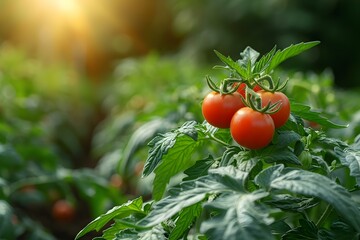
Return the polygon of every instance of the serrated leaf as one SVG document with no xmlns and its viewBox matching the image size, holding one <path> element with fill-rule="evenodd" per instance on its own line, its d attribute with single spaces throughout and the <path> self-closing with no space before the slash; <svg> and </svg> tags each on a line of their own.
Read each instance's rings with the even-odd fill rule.
<svg viewBox="0 0 360 240">
<path fill-rule="evenodd" d="M 183 179 L 183 181 L 191 180 L 206 175 L 208 171 L 215 162 L 215 159 L 210 155 L 205 159 L 199 160 L 192 166 L 183 172 L 188 176 Z"/>
<path fill-rule="evenodd" d="M 114 236 L 116 237 L 111 239 L 115 240 L 137 240 L 139 239 L 138 232 L 134 229 L 126 229 L 124 230 L 118 231 Z"/>
<path fill-rule="evenodd" d="M 308 221 L 304 219 L 301 219 L 299 220 L 300 226 L 293 229 L 292 229 L 283 235 L 281 239 L 286 240 L 297 240 L 301 239 L 314 240 L 321 240 L 321 239 L 318 233 L 318 229 L 314 223 L 310 221 Z"/>
<path fill-rule="evenodd" d="M 95 230 L 98 231 L 102 229 L 109 221 L 116 217 L 123 218 L 128 216 L 131 214 L 135 213 L 144 214 L 144 213 L 142 209 L 143 202 L 141 197 L 140 197 L 116 207 L 113 208 L 104 214 L 101 215 L 88 224 L 88 225 L 79 232 L 75 238 L 76 239 L 78 239 L 88 233 Z"/>
<path fill-rule="evenodd" d="M 294 45 L 290 45 L 290 46 L 282 50 L 277 50 L 273 57 L 272 58 L 270 63 L 267 69 L 266 68 L 266 73 L 271 73 L 269 72 L 278 66 L 278 65 L 286 60 L 299 54 L 319 44 L 321 42 L 317 41 L 312 41 L 314 42 L 308 42 L 304 43 L 304 42 Z"/>
<path fill-rule="evenodd" d="M 238 60 L 238 62 L 244 66 L 248 67 L 250 64 L 250 66 L 254 65 L 260 54 L 249 46 L 248 46 L 243 50 L 244 51 L 240 53 L 241 59 Z"/>
<path fill-rule="evenodd" d="M 292 113 L 300 117 L 309 121 L 315 122 L 325 127 L 327 127 L 336 129 L 345 128 L 349 126 L 347 125 L 334 123 L 321 115 L 321 113 L 313 110 L 309 106 L 305 105 L 299 103 L 291 102 L 291 109 Z"/>
<path fill-rule="evenodd" d="M 296 197 L 286 194 L 280 194 L 278 195 L 274 195 L 272 199 L 265 202 L 273 206 L 286 211 L 291 211 L 302 212 L 307 209 L 316 206 L 319 202 L 313 198 L 305 197 Z"/>
<path fill-rule="evenodd" d="M 136 239 L 140 240 L 167 240 L 167 237 L 165 237 L 165 232 L 161 225 L 158 225 L 146 231 L 142 232 L 139 233 L 139 238 Z"/>
<path fill-rule="evenodd" d="M 263 188 L 267 189 L 271 188 L 270 187 L 271 182 L 279 177 L 284 168 L 284 165 L 280 164 L 279 165 L 275 165 L 265 169 L 258 174 L 255 178 L 254 180 L 257 185 Z"/>
<path fill-rule="evenodd" d="M 197 123 L 194 121 L 187 121 L 189 122 L 185 122 L 180 128 L 176 130 L 177 133 L 181 133 L 186 135 L 190 137 L 195 141 L 197 141 L 198 135 L 197 129 L 196 127 Z"/>
<path fill-rule="evenodd" d="M 252 193 L 243 193 L 224 195 L 220 196 L 213 201 L 204 205 L 204 207 L 217 212 L 216 216 L 203 222 L 200 227 L 200 231 L 205 233 L 211 239 L 222 239 L 233 240 L 242 239 L 253 240 L 264 239 L 275 239 L 272 235 L 268 225 L 274 221 L 269 215 L 269 211 L 263 206 L 256 202 L 269 194 L 260 190 Z"/>
<path fill-rule="evenodd" d="M 226 57 L 218 51 L 214 50 L 215 53 L 221 61 L 227 65 L 230 69 L 234 70 L 239 74 L 241 78 L 248 79 L 248 77 L 247 68 L 240 65 L 236 62 L 231 59 L 230 57 Z"/>
<path fill-rule="evenodd" d="M 202 210 L 202 207 L 200 203 L 198 203 L 183 209 L 180 213 L 178 218 L 175 223 L 176 224 L 174 229 L 170 232 L 169 240 L 175 240 L 180 239 L 189 228 L 192 224 L 195 218 L 197 218 L 200 214 Z"/>
<path fill-rule="evenodd" d="M 281 165 L 268 168 L 259 174 L 255 181 L 258 185 L 268 187 L 268 188 L 286 190 L 290 192 L 318 198 L 329 203 L 333 207 L 337 210 L 337 213 L 345 219 L 358 231 L 360 230 L 360 210 L 357 203 L 352 199 L 350 194 L 345 188 L 326 177 L 322 175 L 304 170 L 296 169 L 286 168 L 281 171 L 282 167 Z M 267 178 L 270 182 L 263 182 Z"/>
<path fill-rule="evenodd" d="M 240 59 L 236 62 L 245 69 L 246 69 L 246 79 L 250 78 L 252 75 L 252 69 L 255 64 L 256 61 L 259 56 L 259 53 L 250 47 L 246 47 L 242 53 L 240 53 L 241 59 Z"/>
<path fill-rule="evenodd" d="M 223 185 L 217 183 L 212 179 L 208 176 L 206 176 L 199 179 L 183 182 L 182 182 L 178 188 L 173 188 L 168 191 L 170 195 L 166 197 L 155 203 L 152 210 L 145 218 L 141 220 L 138 224 L 145 227 L 151 227 L 156 225 L 170 218 L 185 208 L 202 201 L 206 196 L 209 192 L 223 189 Z"/>
<path fill-rule="evenodd" d="M 339 157 L 341 164 L 349 168 L 350 172 L 350 176 L 354 177 L 356 180 L 357 185 L 360 186 L 360 151 L 355 149 L 349 148 L 347 148 L 343 150 L 339 147 L 335 147 L 334 150 L 335 154 Z"/>
<path fill-rule="evenodd" d="M 274 55 L 276 50 L 276 46 L 274 46 L 272 50 L 266 54 L 262 56 L 258 62 L 256 62 L 254 67 L 253 72 L 256 74 L 260 74 L 264 72 L 268 67 L 270 64 L 271 60 Z"/>
<path fill-rule="evenodd" d="M 236 168 L 230 165 L 231 166 L 217 168 L 209 170 L 209 175 L 214 178 L 217 182 L 221 183 L 229 189 L 240 192 L 245 191 L 244 187 L 246 178 L 247 178 L 249 173 Z"/>
<path fill-rule="evenodd" d="M 293 131 L 278 131 L 278 132 L 275 137 L 277 138 L 273 140 L 274 144 L 275 144 L 279 147 L 285 147 L 290 145 L 300 140 L 301 138 L 301 136 L 297 133 Z"/>
<path fill-rule="evenodd" d="M 224 192 L 235 191 L 241 189 L 241 179 L 245 176 L 241 171 L 237 171 L 232 165 L 227 167 L 220 167 L 215 170 L 209 170 L 209 175 L 204 176 L 197 179 L 183 182 L 177 187 L 173 187 L 168 191 L 169 195 L 154 204 L 153 209 L 144 219 L 140 220 L 139 225 L 146 227 L 152 227 L 172 217 L 183 209 L 197 203 L 201 202 L 209 194 L 214 194 Z M 238 184 L 234 182 L 239 181 Z"/>
<path fill-rule="evenodd" d="M 168 119 L 164 118 L 166 119 L 160 118 L 162 119 L 155 119 L 146 123 L 137 129 L 131 136 L 126 146 L 124 151 L 124 155 L 123 159 L 120 164 L 122 164 L 118 167 L 120 168 L 121 175 L 123 175 L 127 174 L 128 166 L 127 166 L 135 153 L 139 148 L 144 146 L 149 140 L 150 139 L 154 137 L 154 135 L 170 128 L 171 124 Z"/>
<path fill-rule="evenodd" d="M 147 144 L 152 148 L 149 151 L 147 159 L 146 159 L 142 175 L 142 177 L 145 177 L 152 173 L 162 159 L 164 154 L 165 155 L 168 151 L 168 150 L 172 148 L 175 144 L 178 134 L 173 132 L 169 132 L 167 133 L 158 135 Z"/>
<path fill-rule="evenodd" d="M 168 148 L 167 154 L 162 156 L 161 162 L 155 170 L 155 176 L 153 184 L 153 199 L 157 200 L 161 199 L 165 191 L 167 185 L 172 177 L 194 164 L 192 158 L 191 160 L 191 155 L 198 145 L 198 142 L 194 141 L 193 139 L 186 135 L 178 135 L 173 146 L 169 150 Z"/>
<path fill-rule="evenodd" d="M 289 163 L 299 165 L 301 165 L 300 161 L 293 151 L 286 147 L 282 147 L 278 145 L 273 145 L 266 148 L 265 148 L 259 152 L 259 157 L 268 163 L 275 163 L 273 162 L 280 163 Z"/>
</svg>

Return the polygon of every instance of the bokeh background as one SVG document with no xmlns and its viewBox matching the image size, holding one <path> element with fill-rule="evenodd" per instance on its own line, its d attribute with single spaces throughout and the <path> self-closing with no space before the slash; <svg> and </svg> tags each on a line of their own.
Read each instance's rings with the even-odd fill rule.
<svg viewBox="0 0 360 240">
<path fill-rule="evenodd" d="M 196 1 L 154 0 L 0 0 L 0 210 L 0 239 L 72 239 L 89 222 L 112 207 L 140 195 L 146 200 L 151 198 L 151 178 L 141 178 L 141 173 L 148 149 L 146 145 L 156 134 L 174 128 L 187 120 L 203 121 L 201 114 L 201 100 L 208 90 L 204 77 L 209 74 L 218 80 L 225 75 L 211 67 L 220 63 L 213 52 L 214 48 L 236 60 L 247 45 L 262 53 L 270 51 L 274 45 L 281 49 L 296 43 L 319 40 L 321 44 L 281 65 L 276 73 L 282 80 L 291 77 L 286 92 L 291 99 L 311 106 L 335 122 L 349 124 L 348 128 L 341 130 L 321 129 L 333 137 L 351 143 L 360 131 L 360 20 L 360 1 L 350 0 L 291 1 L 285 0 L 200 0 Z M 73 209 L 68 217 L 59 219 L 53 208 L 59 200 L 68 202 Z M 314 125 L 318 130 L 322 126 Z"/>
<path fill-rule="evenodd" d="M 281 48 L 297 42 L 316 40 L 321 41 L 321 47 L 291 62 L 285 66 L 321 71 L 328 67 L 334 72 L 336 85 L 345 88 L 351 88 L 359 85 L 360 72 L 359 67 L 359 51 L 360 27 L 358 19 L 360 12 L 360 2 L 352 0 L 290 1 L 286 0 L 256 1 L 232 0 L 224 2 L 213 0 L 190 1 L 160 0 L 147 1 L 141 0 L 128 1 L 124 0 L 111 0 L 104 2 L 92 0 L 85 1 L 79 0 L 3 0 L 0 4 L 0 32 L 1 42 L 21 49 L 32 57 L 39 59 L 48 63 L 66 63 L 96 81 L 102 81 L 112 72 L 118 60 L 131 56 L 143 56 L 152 51 L 168 54 L 184 51 L 191 52 L 192 56 L 207 62 L 216 60 L 212 51 L 216 49 L 234 57 L 249 44 L 260 52 L 268 52 L 275 44 Z"/>
</svg>

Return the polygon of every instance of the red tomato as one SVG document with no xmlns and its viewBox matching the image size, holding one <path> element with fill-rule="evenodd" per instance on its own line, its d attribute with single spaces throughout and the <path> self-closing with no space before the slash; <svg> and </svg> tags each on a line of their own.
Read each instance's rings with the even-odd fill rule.
<svg viewBox="0 0 360 240">
<path fill-rule="evenodd" d="M 202 105 L 202 113 L 207 122 L 213 126 L 220 128 L 229 128 L 230 126 L 231 119 L 237 110 L 245 106 L 242 101 L 240 94 L 236 92 L 232 94 L 222 94 L 215 92 L 210 92 L 204 99 Z"/>
<path fill-rule="evenodd" d="M 74 208 L 68 201 L 64 200 L 59 200 L 55 202 L 52 208 L 52 214 L 55 219 L 61 221 L 68 221 L 72 220 L 75 214 L 75 210 Z"/>
<path fill-rule="evenodd" d="M 274 122 L 276 128 L 278 128 L 282 126 L 286 123 L 289 118 L 290 114 L 290 104 L 289 100 L 285 94 L 281 92 L 275 92 L 273 93 L 262 90 L 258 92 L 259 93 L 262 100 L 262 106 L 266 106 L 269 102 L 274 103 L 278 102 L 279 100 L 281 103 L 280 110 L 273 114 L 270 114 Z"/>
<path fill-rule="evenodd" d="M 270 115 L 258 112 L 248 107 L 244 107 L 237 111 L 231 120 L 230 131 L 233 138 L 238 144 L 244 147 L 251 149 L 260 149 L 267 146 L 271 141 L 273 137 L 275 130 L 274 123 Z"/>
<path fill-rule="evenodd" d="M 245 99 L 245 93 L 246 85 L 245 83 L 241 83 L 238 89 L 237 90 L 238 94 L 239 92 Z M 262 90 L 260 86 L 259 85 L 255 85 L 253 89 L 255 92 Z"/>
</svg>

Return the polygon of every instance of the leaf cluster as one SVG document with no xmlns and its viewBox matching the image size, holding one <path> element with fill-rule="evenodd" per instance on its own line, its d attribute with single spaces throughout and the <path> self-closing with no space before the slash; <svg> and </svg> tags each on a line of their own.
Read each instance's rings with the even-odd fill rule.
<svg viewBox="0 0 360 240">
<path fill-rule="evenodd" d="M 260 150 L 247 150 L 232 142 L 229 130 L 213 128 L 206 123 L 189 121 L 167 133 L 158 134 L 149 143 L 149 150 L 143 173 L 144 177 L 154 175 L 152 194 L 153 200 L 145 203 L 141 197 L 116 207 L 92 221 L 76 236 L 77 240 L 94 230 L 103 232 L 101 239 L 278 239 L 340 239 L 345 236 L 349 239 L 357 239 L 360 235 L 360 203 L 357 195 L 360 183 L 360 136 L 351 144 L 329 137 L 323 132 L 304 126 L 304 119 L 317 122 L 328 128 L 342 128 L 347 126 L 332 122 L 318 112 L 303 104 L 292 103 L 292 113 L 287 123 L 277 130 L 271 144 L 267 147 Z M 299 44 L 281 51 L 274 49 L 255 63 L 258 55 L 247 48 L 242 54 L 242 61 L 236 62 L 219 54 L 220 59 L 244 78 L 250 78 L 252 74 L 268 73 L 283 61 L 316 44 L 315 43 Z M 217 145 L 219 151 L 210 151 L 212 145 Z M 112 225 L 105 230 L 102 229 L 111 221 Z"/>
</svg>

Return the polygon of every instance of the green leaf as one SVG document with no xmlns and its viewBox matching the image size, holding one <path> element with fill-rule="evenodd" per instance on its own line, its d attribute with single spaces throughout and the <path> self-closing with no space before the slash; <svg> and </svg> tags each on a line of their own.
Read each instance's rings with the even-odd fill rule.
<svg viewBox="0 0 360 240">
<path fill-rule="evenodd" d="M 209 170 L 209 175 L 204 176 L 197 179 L 183 182 L 178 187 L 174 187 L 169 190 L 169 195 L 154 204 L 153 209 L 144 219 L 140 220 L 139 225 L 146 227 L 152 227 L 172 217 L 183 209 L 197 203 L 203 201 L 206 196 L 210 194 L 214 194 L 223 192 L 236 191 L 236 190 L 240 191 L 246 176 L 242 171 L 238 171 L 232 166 L 228 166 Z"/>
<path fill-rule="evenodd" d="M 259 57 L 259 53 L 250 47 L 246 47 L 242 53 L 240 53 L 241 59 L 240 59 L 237 61 L 240 66 L 244 67 L 244 69 L 246 69 L 246 79 L 250 78 L 251 75 L 252 77 L 252 70 L 258 57 Z"/>
<path fill-rule="evenodd" d="M 319 44 L 321 42 L 317 41 L 311 41 L 313 42 L 300 43 L 295 45 L 291 45 L 288 47 L 282 50 L 277 50 L 275 54 L 273 56 L 269 65 L 266 69 L 266 73 L 271 73 L 269 72 L 278 66 L 278 65 L 286 60 L 299 54 Z"/>
<path fill-rule="evenodd" d="M 115 238 L 113 238 L 111 239 L 118 240 L 138 240 L 139 238 L 138 232 L 136 230 L 132 229 L 124 229 L 126 230 L 122 230 L 115 234 Z"/>
<path fill-rule="evenodd" d="M 273 143 L 279 147 L 285 147 L 290 145 L 300 140 L 301 138 L 301 136 L 297 133 L 293 131 L 280 131 L 282 130 L 278 131 L 273 140 Z"/>
<path fill-rule="evenodd" d="M 315 173 L 303 170 L 287 168 L 283 169 L 282 165 L 267 168 L 258 175 L 255 181 L 258 185 L 266 188 L 286 190 L 296 194 L 302 194 L 306 196 L 316 197 L 329 203 L 337 212 L 342 217 L 358 231 L 360 230 L 360 210 L 357 203 L 352 199 L 350 194 L 345 188 L 326 177 L 322 175 Z M 265 182 L 266 179 L 270 181 Z"/>
<path fill-rule="evenodd" d="M 180 239 L 193 223 L 195 218 L 197 218 L 200 214 L 202 210 L 202 207 L 200 203 L 198 203 L 183 209 L 180 213 L 178 218 L 175 223 L 176 224 L 174 229 L 170 232 L 169 240 L 175 240 Z"/>
<path fill-rule="evenodd" d="M 300 117 L 309 121 L 315 122 L 325 127 L 334 128 L 334 129 L 345 128 L 349 126 L 347 125 L 334 123 L 321 115 L 321 113 L 316 111 L 311 110 L 311 107 L 299 103 L 291 102 L 291 109 L 292 113 Z"/>
<path fill-rule="evenodd" d="M 253 71 L 256 74 L 260 74 L 264 72 L 269 66 L 272 59 L 274 55 L 276 50 L 276 46 L 274 46 L 274 48 L 269 52 L 261 57 L 259 61 L 255 63 L 255 65 Z"/>
<path fill-rule="evenodd" d="M 240 65 L 236 62 L 231 59 L 230 57 L 226 57 L 219 52 L 215 50 L 214 51 L 215 53 L 221 61 L 227 65 L 230 69 L 234 70 L 239 74 L 241 78 L 246 79 L 248 79 L 248 72 L 247 68 Z"/>
<path fill-rule="evenodd" d="M 139 148 L 143 147 L 146 143 L 158 133 L 162 131 L 166 130 L 170 128 L 171 124 L 168 119 L 165 119 L 161 118 L 159 119 L 155 119 L 146 123 L 137 129 L 131 136 L 124 150 L 124 156 L 122 162 L 121 160 L 120 171 L 121 175 L 129 174 L 128 173 L 128 166 L 133 156 Z"/>
<path fill-rule="evenodd" d="M 225 239 L 230 240 L 245 239 L 250 240 L 267 239 L 276 239 L 272 236 L 269 226 L 274 220 L 269 216 L 269 210 L 264 206 L 259 204 L 257 201 L 267 196 L 268 193 L 261 191 L 256 191 L 251 193 L 242 193 L 222 195 L 217 198 L 213 201 L 204 205 L 205 208 L 217 212 L 216 216 L 202 222 L 200 227 L 200 231 L 205 233 L 211 239 Z"/>
<path fill-rule="evenodd" d="M 354 239 L 354 240 L 359 238 L 359 232 L 356 232 L 352 227 L 345 223 L 340 221 L 337 221 L 333 223 L 330 228 L 331 229 L 333 234 L 334 234 L 334 239 Z"/>
<path fill-rule="evenodd" d="M 165 236 L 165 232 L 161 225 L 158 225 L 146 231 L 142 232 L 139 233 L 139 238 L 136 239 L 140 240 L 167 240 L 167 238 Z"/>
<path fill-rule="evenodd" d="M 280 176 L 284 168 L 284 165 L 280 164 L 279 165 L 275 165 L 271 167 L 265 169 L 258 174 L 254 179 L 256 184 L 261 187 L 267 189 L 269 189 L 272 181 Z"/>
<path fill-rule="evenodd" d="M 223 154 L 220 162 L 220 166 L 227 166 L 233 164 L 239 158 L 239 154 L 243 153 L 247 153 L 245 152 L 241 152 L 239 147 L 237 146 L 230 146 L 228 147 L 227 147 Z"/>
<path fill-rule="evenodd" d="M 152 173 L 162 159 L 164 154 L 165 155 L 168 151 L 168 150 L 172 148 L 175 144 L 178 134 L 173 132 L 169 132 L 164 134 L 160 134 L 150 141 L 148 144 L 151 148 L 149 151 L 147 159 L 146 159 L 142 175 L 142 177 L 145 177 Z"/>
<path fill-rule="evenodd" d="M 319 202 L 313 198 L 305 197 L 295 197 L 288 194 L 277 194 L 279 195 L 274 195 L 271 200 L 266 201 L 266 203 L 283 210 L 287 211 L 291 211 L 302 212 L 307 209 L 316 206 Z"/>
<path fill-rule="evenodd" d="M 134 230 L 136 229 L 128 229 L 122 230 L 117 233 L 116 232 L 115 238 L 111 238 L 111 239 L 118 240 L 166 240 L 164 228 L 163 230 L 162 226 L 158 225 L 150 229 L 139 231 Z"/>
<path fill-rule="evenodd" d="M 162 199 L 154 204 L 152 210 L 144 219 L 140 220 L 139 225 L 146 227 L 151 227 L 156 225 L 170 218 L 185 208 L 202 201 L 211 190 L 214 191 L 213 187 L 217 186 L 217 190 L 221 190 L 223 186 L 215 182 L 207 176 L 199 178 L 200 179 L 188 181 L 181 183 L 179 187 L 170 189 L 169 192 L 170 195 Z"/>
<path fill-rule="evenodd" d="M 199 160 L 192 166 L 183 172 L 188 176 L 183 179 L 183 181 L 185 181 L 195 179 L 201 176 L 207 175 L 208 171 L 215 162 L 215 159 L 210 155 L 205 159 Z"/>
<path fill-rule="evenodd" d="M 273 145 L 266 148 L 265 148 L 259 152 L 259 157 L 268 163 L 275 163 L 273 162 L 282 163 L 289 163 L 299 165 L 301 165 L 300 161 L 293 151 L 286 147 L 282 147 L 278 145 Z"/>
<path fill-rule="evenodd" d="M 178 135 L 172 148 L 168 149 L 167 155 L 162 155 L 161 162 L 155 170 L 155 176 L 153 184 L 153 199 L 157 200 L 161 199 L 165 191 L 167 185 L 172 177 L 184 170 L 190 167 L 193 163 L 191 156 L 194 151 L 199 144 L 187 135 Z"/>
<path fill-rule="evenodd" d="M 176 130 L 177 133 L 184 134 L 190 137 L 195 141 L 197 141 L 198 137 L 197 124 L 195 121 L 187 121 L 189 122 L 185 122 L 180 128 Z"/>
<path fill-rule="evenodd" d="M 149 151 L 148 157 L 145 163 L 143 173 L 143 177 L 147 176 L 154 171 L 154 170 L 163 159 L 170 149 L 174 146 L 176 142 L 178 137 L 185 135 L 191 138 L 195 141 L 197 140 L 197 135 L 196 122 L 192 121 L 189 121 L 184 123 L 181 127 L 171 132 L 168 132 L 164 134 L 160 134 L 153 139 L 148 144 L 151 148 Z"/>
<path fill-rule="evenodd" d="M 94 230 L 98 231 L 102 229 L 109 221 L 116 217 L 123 218 L 128 216 L 131 214 L 135 213 L 144 214 L 143 210 L 142 209 L 143 202 L 141 197 L 140 197 L 116 207 L 113 208 L 104 214 L 101 215 L 88 224 L 88 225 L 79 232 L 75 238 L 76 239 L 78 239 L 88 233 Z"/>
<path fill-rule="evenodd" d="M 334 150 L 335 154 L 340 158 L 341 164 L 349 168 L 350 170 L 350 176 L 354 177 L 356 180 L 357 185 L 360 186 L 360 151 L 352 148 L 350 147 L 343 150 L 339 147 L 335 147 Z"/>
<path fill-rule="evenodd" d="M 318 233 L 318 229 L 314 223 L 310 221 L 308 221 L 304 219 L 299 219 L 300 226 L 290 230 L 284 235 L 282 237 L 283 240 L 297 240 L 301 239 L 314 240 L 319 240 L 323 239 L 322 237 L 321 239 Z"/>
<path fill-rule="evenodd" d="M 246 179 L 247 178 L 249 173 L 241 170 L 232 166 L 228 166 L 226 167 L 222 167 L 209 170 L 209 175 L 225 186 L 229 189 L 239 192 L 241 192 L 245 191 L 244 187 Z"/>
</svg>

